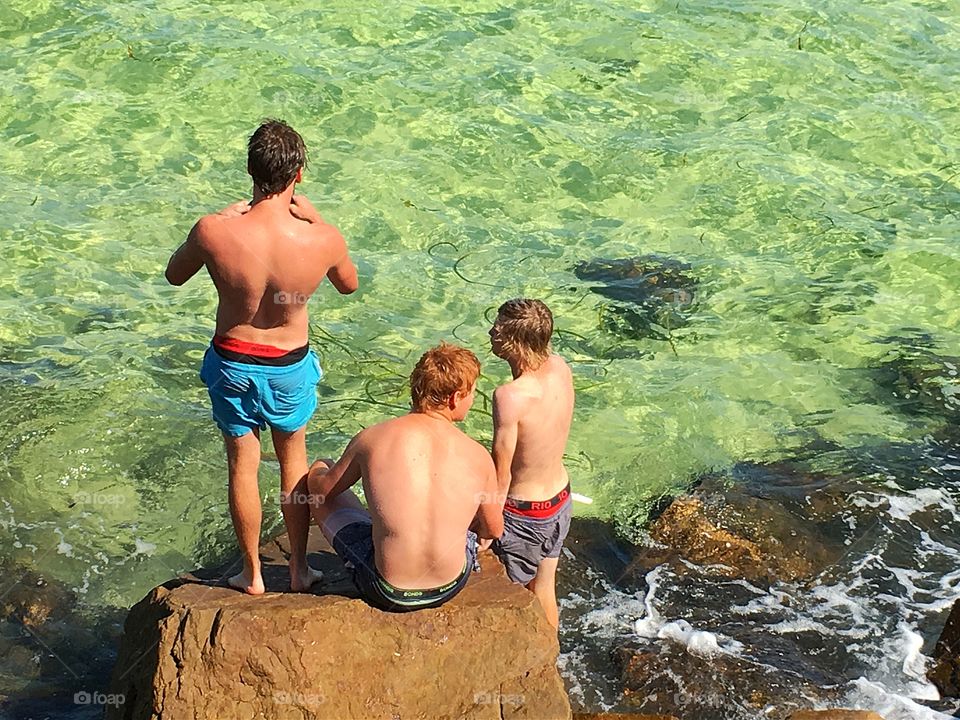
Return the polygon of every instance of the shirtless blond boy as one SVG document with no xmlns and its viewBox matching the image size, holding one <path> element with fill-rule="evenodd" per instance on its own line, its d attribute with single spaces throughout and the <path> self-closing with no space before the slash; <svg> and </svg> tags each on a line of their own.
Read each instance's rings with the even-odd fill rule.
<svg viewBox="0 0 960 720">
<path fill-rule="evenodd" d="M 454 345 L 443 344 L 424 353 L 410 377 L 412 409 L 408 414 L 372 426 L 355 435 L 336 464 L 318 459 L 311 468 L 309 478 L 310 503 L 315 521 L 340 557 L 351 565 L 355 584 L 366 602 L 384 611 L 401 612 L 439 606 L 454 597 L 465 585 L 475 565 L 478 535 L 487 540 L 501 535 L 503 516 L 495 496 L 496 474 L 489 452 L 453 424 L 464 419 L 473 402 L 480 365 L 474 353 Z M 364 508 L 349 488 L 361 479 L 369 510 Z"/>
<path fill-rule="evenodd" d="M 293 591 L 306 591 L 321 575 L 308 566 L 305 555 L 310 509 L 304 502 L 308 467 L 305 443 L 305 427 L 317 405 L 315 386 L 323 374 L 317 358 L 308 345 L 307 301 L 326 276 L 341 294 L 353 293 L 358 287 L 357 273 L 340 232 L 324 221 L 306 197 L 293 195 L 306 163 L 306 148 L 300 135 L 282 121 L 264 121 L 249 139 L 247 169 L 253 180 L 252 202 L 241 201 L 216 214 L 202 217 L 167 263 L 166 278 L 172 285 L 182 285 L 205 266 L 219 294 L 215 334 L 202 362 L 201 377 L 209 389 L 213 417 L 224 436 L 228 465 L 230 511 L 243 559 L 243 571 L 230 579 L 229 585 L 255 596 L 264 592 L 258 551 L 262 513 L 257 479 L 260 456 L 260 432 L 269 425 L 280 465 L 282 510 L 291 545 L 290 580 Z"/>
<path fill-rule="evenodd" d="M 509 363 L 513 377 L 512 381 L 496 389 L 493 401 L 494 434 L 493 453 L 498 483 L 498 497 L 504 498 L 504 534 L 491 545 L 513 581 L 524 585 L 535 593 L 552 625 L 559 627 L 559 616 L 555 588 L 555 579 L 561 547 L 570 527 L 571 501 L 569 479 L 563 463 L 563 456 L 570 429 L 574 406 L 574 394 L 571 369 L 561 357 L 552 353 L 550 342 L 553 330 L 553 315 L 541 300 L 515 299 L 504 303 L 490 332 L 492 352 Z"/>
</svg>

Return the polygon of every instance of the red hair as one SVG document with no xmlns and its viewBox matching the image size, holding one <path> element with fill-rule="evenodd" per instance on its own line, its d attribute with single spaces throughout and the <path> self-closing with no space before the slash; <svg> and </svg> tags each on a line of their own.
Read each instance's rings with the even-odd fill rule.
<svg viewBox="0 0 960 720">
<path fill-rule="evenodd" d="M 459 391 L 465 393 L 470 390 L 480 374 L 480 362 L 474 353 L 456 345 L 441 342 L 438 346 L 432 348 L 423 354 L 411 374 L 410 379 L 411 398 L 414 411 L 420 412 L 445 406 L 452 395 Z"/>
</svg>

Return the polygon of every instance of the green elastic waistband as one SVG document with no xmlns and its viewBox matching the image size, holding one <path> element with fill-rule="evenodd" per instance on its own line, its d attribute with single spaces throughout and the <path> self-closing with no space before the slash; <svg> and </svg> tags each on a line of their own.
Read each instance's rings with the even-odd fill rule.
<svg viewBox="0 0 960 720">
<path fill-rule="evenodd" d="M 445 585 L 429 589 L 413 590 L 396 588 L 387 581 L 377 571 L 377 582 L 384 595 L 393 603 L 400 605 L 412 606 L 431 603 L 441 599 L 461 581 L 470 568 L 465 558 L 463 569 L 456 578 Z"/>
</svg>

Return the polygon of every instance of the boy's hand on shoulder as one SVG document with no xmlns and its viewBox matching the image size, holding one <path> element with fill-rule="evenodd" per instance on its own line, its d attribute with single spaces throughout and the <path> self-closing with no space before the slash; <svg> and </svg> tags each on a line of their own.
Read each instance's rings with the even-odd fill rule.
<svg viewBox="0 0 960 720">
<path fill-rule="evenodd" d="M 319 212 L 307 198 L 303 195 L 294 195 L 291 200 L 290 213 L 296 218 L 313 224 L 324 223 L 323 219 Z"/>
<path fill-rule="evenodd" d="M 251 207 L 249 201 L 245 200 L 241 200 L 228 206 L 217 213 L 218 216 L 225 217 L 238 217 L 250 211 Z"/>
</svg>

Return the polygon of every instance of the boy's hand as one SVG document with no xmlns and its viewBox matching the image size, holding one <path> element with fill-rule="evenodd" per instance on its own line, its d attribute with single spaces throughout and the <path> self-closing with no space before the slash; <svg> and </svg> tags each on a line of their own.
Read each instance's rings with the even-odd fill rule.
<svg viewBox="0 0 960 720">
<path fill-rule="evenodd" d="M 228 206 L 216 214 L 225 217 L 237 217 L 246 213 L 251 209 L 250 202 L 246 200 L 242 200 Z"/>
<path fill-rule="evenodd" d="M 324 222 L 321 215 L 307 198 L 303 195 L 294 195 L 291 200 L 290 211 L 292 215 L 298 219 L 315 224 Z"/>
</svg>

